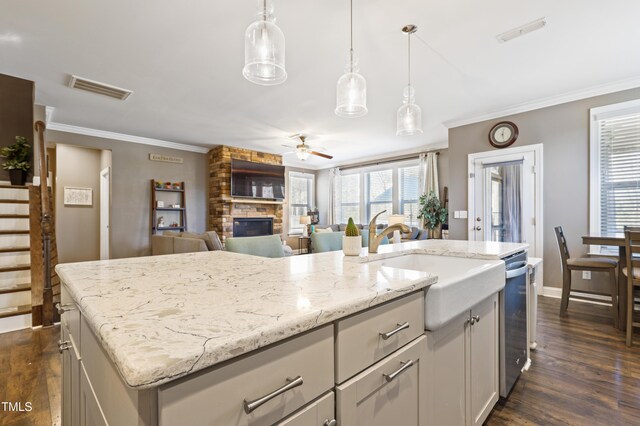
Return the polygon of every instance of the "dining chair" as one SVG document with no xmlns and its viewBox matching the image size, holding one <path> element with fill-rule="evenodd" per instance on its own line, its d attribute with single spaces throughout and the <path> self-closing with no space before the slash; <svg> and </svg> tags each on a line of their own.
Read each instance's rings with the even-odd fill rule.
<svg viewBox="0 0 640 426">
<path fill-rule="evenodd" d="M 640 255 L 640 228 L 625 227 L 626 265 L 621 271 L 627 278 L 627 306 L 626 345 L 630 347 L 633 342 L 633 327 L 640 327 L 640 322 L 633 322 L 634 306 L 634 298 L 636 288 L 640 287 L 640 258 L 637 256 Z"/>
<path fill-rule="evenodd" d="M 562 227 L 560 226 L 554 228 L 560 252 L 563 275 L 562 295 L 560 311 L 561 315 L 565 314 L 568 307 L 569 299 L 571 291 L 571 275 L 573 271 L 609 272 L 610 289 L 612 302 L 612 314 L 614 321 L 614 326 L 618 326 L 618 297 L 617 282 L 615 270 L 618 265 L 616 260 L 605 258 L 589 257 L 571 258 L 567 246 L 567 242 Z"/>
</svg>

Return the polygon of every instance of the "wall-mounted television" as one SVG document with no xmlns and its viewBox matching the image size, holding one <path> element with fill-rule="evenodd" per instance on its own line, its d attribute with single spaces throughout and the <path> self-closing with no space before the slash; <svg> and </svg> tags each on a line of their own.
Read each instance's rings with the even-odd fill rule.
<svg viewBox="0 0 640 426">
<path fill-rule="evenodd" d="M 262 199 L 281 200 L 285 199 L 285 166 L 257 163 L 248 161 L 231 159 L 231 193 L 232 197 L 258 198 Z"/>
</svg>

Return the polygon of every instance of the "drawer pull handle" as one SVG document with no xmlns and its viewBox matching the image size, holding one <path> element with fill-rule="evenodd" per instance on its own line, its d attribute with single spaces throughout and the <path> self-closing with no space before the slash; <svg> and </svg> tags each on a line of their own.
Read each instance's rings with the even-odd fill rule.
<svg viewBox="0 0 640 426">
<path fill-rule="evenodd" d="M 397 324 L 397 328 L 386 333 L 379 333 L 383 340 L 387 340 L 388 339 L 397 333 L 401 331 L 409 328 L 410 326 L 408 322 L 405 322 L 401 324 Z"/>
<path fill-rule="evenodd" d="M 244 409 L 245 413 L 249 414 L 259 407 L 277 396 L 282 394 L 290 390 L 303 384 L 303 379 L 300 375 L 292 379 L 287 378 L 287 384 L 276 390 L 264 396 L 257 399 L 251 401 L 246 399 L 244 401 Z"/>
<path fill-rule="evenodd" d="M 383 374 L 383 375 L 387 382 L 391 382 L 393 380 L 402 373 L 408 369 L 413 365 L 413 360 L 409 360 L 405 362 L 401 362 L 402 366 L 397 370 L 394 372 L 390 374 Z"/>
<path fill-rule="evenodd" d="M 72 310 L 72 305 L 70 304 L 61 305 L 61 303 L 56 303 L 55 306 L 59 315 L 61 315 L 65 312 Z"/>
<path fill-rule="evenodd" d="M 63 341 L 59 340 L 58 343 L 59 351 L 62 355 L 63 351 L 70 349 L 71 345 L 71 342 L 69 341 Z"/>
<path fill-rule="evenodd" d="M 324 421 L 323 426 L 335 426 L 337 425 L 337 421 L 334 419 L 328 420 L 328 419 Z"/>
</svg>

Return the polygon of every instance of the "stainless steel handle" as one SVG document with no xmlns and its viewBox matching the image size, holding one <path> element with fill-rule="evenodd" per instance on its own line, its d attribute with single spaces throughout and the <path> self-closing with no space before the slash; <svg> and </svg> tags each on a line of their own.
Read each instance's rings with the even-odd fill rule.
<svg viewBox="0 0 640 426">
<path fill-rule="evenodd" d="M 60 304 L 62 303 L 56 303 L 55 306 L 59 315 L 61 315 L 65 312 L 72 310 L 72 306 L 74 306 L 69 304 L 63 305 Z"/>
<path fill-rule="evenodd" d="M 523 275 L 528 271 L 528 267 L 527 262 L 522 261 L 522 266 L 517 269 L 509 270 L 506 271 L 506 279 L 509 279 L 517 277 Z"/>
<path fill-rule="evenodd" d="M 388 374 L 383 374 L 383 375 L 387 382 L 391 382 L 393 380 L 399 375 L 408 369 L 413 365 L 413 360 L 409 360 L 405 362 L 401 362 L 402 366 L 399 369 L 392 373 L 387 375 Z"/>
<path fill-rule="evenodd" d="M 330 419 L 332 420 L 326 419 L 323 424 L 323 426 L 336 426 L 337 424 L 337 423 L 336 419 Z"/>
<path fill-rule="evenodd" d="M 384 333 L 381 332 L 379 333 L 383 340 L 386 340 L 401 331 L 409 328 L 410 326 L 408 322 L 405 322 L 401 324 L 399 323 L 397 324 L 397 328 L 388 332 Z"/>
<path fill-rule="evenodd" d="M 245 413 L 249 414 L 262 405 L 266 403 L 277 396 L 282 394 L 290 390 L 303 384 L 303 379 L 300 375 L 292 379 L 287 377 L 287 384 L 276 390 L 262 397 L 258 398 L 254 400 L 249 400 L 245 399 L 243 404 Z"/>
<path fill-rule="evenodd" d="M 69 341 L 60 341 L 62 340 L 58 341 L 59 352 L 62 353 L 63 353 L 64 350 L 66 350 L 70 349 L 71 345 L 71 342 Z"/>
<path fill-rule="evenodd" d="M 477 316 L 472 316 L 470 320 L 470 324 L 473 325 L 476 323 L 478 323 L 480 321 L 480 317 L 476 315 Z"/>
<path fill-rule="evenodd" d="M 479 226 L 476 226 L 474 229 L 477 231 L 481 231 L 483 229 Z"/>
</svg>

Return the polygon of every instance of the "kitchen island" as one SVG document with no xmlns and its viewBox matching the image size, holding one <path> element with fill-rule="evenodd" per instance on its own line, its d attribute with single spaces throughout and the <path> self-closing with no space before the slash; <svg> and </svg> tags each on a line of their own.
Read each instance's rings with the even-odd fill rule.
<svg viewBox="0 0 640 426">
<path fill-rule="evenodd" d="M 482 243 L 422 241 L 381 248 L 378 254 L 345 259 L 341 251 L 279 259 L 267 259 L 225 252 L 211 252 L 59 265 L 56 269 L 63 283 L 62 329 L 63 339 L 63 374 L 68 386 L 63 391 L 63 413 L 70 424 L 319 424 L 333 424 L 335 400 L 357 399 L 351 381 L 368 384 L 373 392 L 381 392 L 379 380 L 398 386 L 406 381 L 408 395 L 419 395 L 427 373 L 423 360 L 426 349 L 424 330 L 424 289 L 438 281 L 430 272 L 386 266 L 376 260 L 424 250 L 441 252 L 450 244 L 445 254 L 496 260 L 526 246 L 491 243 L 482 248 Z M 354 400 L 350 412 L 343 403 L 342 424 L 350 424 L 349 416 L 363 416 L 367 406 Z M 409 396 L 388 412 L 409 409 L 415 398 Z M 426 422 L 421 403 L 411 413 L 422 425 Z"/>
</svg>

